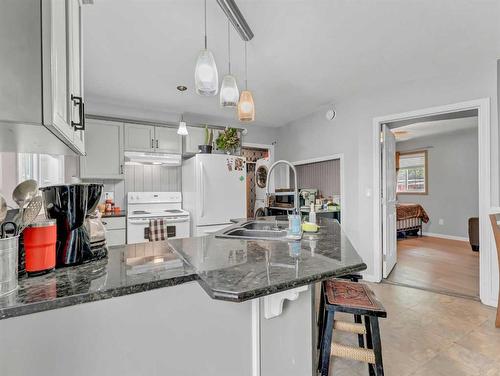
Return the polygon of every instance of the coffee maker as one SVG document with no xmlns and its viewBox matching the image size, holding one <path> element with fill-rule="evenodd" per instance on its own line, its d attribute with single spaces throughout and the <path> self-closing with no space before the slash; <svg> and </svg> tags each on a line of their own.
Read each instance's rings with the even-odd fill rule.
<svg viewBox="0 0 500 376">
<path fill-rule="evenodd" d="M 315 200 L 318 195 L 318 190 L 316 189 L 301 189 L 300 192 L 301 203 L 301 207 L 308 208 L 310 207 L 310 205 L 315 203 Z"/>
<path fill-rule="evenodd" d="M 47 218 L 55 219 L 57 223 L 57 240 L 56 253 L 57 257 L 56 264 L 57 267 L 76 265 L 104 257 L 108 254 L 106 249 L 92 250 L 89 234 L 87 229 L 84 224 L 88 211 L 97 205 L 102 192 L 102 184 L 71 184 L 69 185 L 61 185 L 49 186 L 41 188 L 44 205 Z"/>
</svg>

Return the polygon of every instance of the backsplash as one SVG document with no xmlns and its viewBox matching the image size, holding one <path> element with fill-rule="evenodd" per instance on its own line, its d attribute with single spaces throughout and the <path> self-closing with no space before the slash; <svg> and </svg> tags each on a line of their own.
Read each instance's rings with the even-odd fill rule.
<svg viewBox="0 0 500 376">
<path fill-rule="evenodd" d="M 115 204 L 123 209 L 126 209 L 126 198 L 127 192 L 142 192 L 165 191 L 181 191 L 181 167 L 169 167 L 150 165 L 125 165 L 125 178 L 123 181 L 95 180 L 91 181 L 104 184 L 103 192 L 113 192 Z M 104 193 L 101 199 L 104 202 Z"/>
</svg>

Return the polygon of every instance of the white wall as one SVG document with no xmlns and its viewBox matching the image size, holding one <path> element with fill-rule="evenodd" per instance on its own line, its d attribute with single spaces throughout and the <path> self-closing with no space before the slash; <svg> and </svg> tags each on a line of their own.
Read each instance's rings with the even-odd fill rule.
<svg viewBox="0 0 500 376">
<path fill-rule="evenodd" d="M 398 194 L 398 201 L 401 202 L 421 204 L 428 214 L 430 219 L 428 223 L 423 225 L 423 232 L 468 238 L 468 218 L 479 216 L 478 186 L 478 138 L 477 127 L 433 136 L 424 137 L 397 143 L 397 150 L 402 152 L 431 146 L 427 151 L 427 176 L 428 191 L 426 195 Z M 439 224 L 439 219 L 443 219 L 443 224 Z"/>
<path fill-rule="evenodd" d="M 347 211 L 343 215 L 343 225 L 353 243 L 368 266 L 366 273 L 367 277 L 374 277 L 373 247 L 373 199 L 372 194 L 374 176 L 373 165 L 373 118 L 386 115 L 487 97 L 491 97 L 491 166 L 493 186 L 497 187 L 498 175 L 498 154 L 497 91 L 497 61 L 492 61 L 474 71 L 464 72 L 459 76 L 442 76 L 427 80 L 414 81 L 395 87 L 380 87 L 378 91 L 355 95 L 334 105 L 338 116 L 332 121 L 326 121 L 323 109 L 301 119 L 295 121 L 281 128 L 278 136 L 277 157 L 294 161 L 342 153 L 345 159 L 345 199 Z M 498 203 L 498 190 L 492 189 L 492 204 Z"/>
</svg>

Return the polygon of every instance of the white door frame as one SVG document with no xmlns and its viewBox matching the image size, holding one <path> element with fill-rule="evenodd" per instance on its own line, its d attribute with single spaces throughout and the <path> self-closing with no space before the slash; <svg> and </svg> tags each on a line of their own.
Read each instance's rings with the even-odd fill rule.
<svg viewBox="0 0 500 376">
<path fill-rule="evenodd" d="M 493 273 L 497 273 L 493 265 L 496 255 L 496 248 L 492 247 L 492 233 L 487 216 L 491 210 L 492 204 L 491 192 L 498 192 L 498 179 L 491 177 L 491 172 L 490 117 L 490 97 L 480 99 L 396 114 L 373 118 L 373 161 L 374 179 L 373 183 L 374 191 L 373 197 L 374 225 L 374 251 L 373 255 L 374 269 L 374 280 L 380 282 L 382 278 L 383 255 L 381 229 L 382 231 L 381 204 L 381 149 L 380 130 L 381 124 L 398 121 L 475 109 L 478 109 L 478 125 L 479 169 L 478 173 L 479 191 L 480 245 L 480 299 L 485 304 L 494 306 L 497 302 L 496 294 L 493 294 Z M 497 199 L 493 198 L 495 205 Z"/>
<path fill-rule="evenodd" d="M 344 155 L 342 152 L 337 154 L 304 160 L 296 161 L 291 163 L 295 166 L 326 161 L 340 159 L 340 196 L 341 220 L 343 224 L 345 222 L 346 214 L 347 213 L 345 203 L 345 188 L 344 165 Z"/>
</svg>

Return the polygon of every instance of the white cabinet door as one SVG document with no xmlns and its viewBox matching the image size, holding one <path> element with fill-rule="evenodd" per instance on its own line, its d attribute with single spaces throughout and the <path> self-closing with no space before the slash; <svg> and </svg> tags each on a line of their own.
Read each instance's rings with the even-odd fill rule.
<svg viewBox="0 0 500 376">
<path fill-rule="evenodd" d="M 205 129 L 200 127 L 194 127 L 188 126 L 188 135 L 183 137 L 183 154 L 193 154 L 198 153 L 198 145 L 201 145 L 205 143 Z M 216 137 L 214 129 L 214 140 Z"/>
<path fill-rule="evenodd" d="M 80 0 L 69 0 L 68 5 L 68 10 L 69 28 L 70 36 L 69 40 L 70 44 L 70 54 L 69 77 L 71 89 L 71 119 L 74 130 L 73 144 L 83 155 L 85 151 L 84 134 L 85 121 L 84 112 L 83 77 L 82 45 L 81 12 Z"/>
<path fill-rule="evenodd" d="M 124 179 L 123 166 L 124 162 L 123 151 L 123 124 L 115 122 L 87 119 L 86 124 L 86 156 L 80 157 L 80 177 L 83 179 L 89 178 L 112 179 Z"/>
<path fill-rule="evenodd" d="M 125 148 L 124 146 L 125 151 L 143 151 L 150 152 L 154 151 L 155 144 L 154 135 L 154 127 L 152 126 L 136 124 L 125 124 Z"/>
<path fill-rule="evenodd" d="M 157 152 L 169 153 L 173 153 L 178 154 L 182 153 L 182 136 L 177 134 L 177 129 L 173 128 L 157 126 L 155 129 L 155 148 Z"/>
<path fill-rule="evenodd" d="M 49 32 L 50 39 L 50 50 L 45 49 L 44 53 L 49 53 L 50 55 L 48 60 L 50 72 L 50 76 L 45 78 L 50 80 L 49 82 L 51 94 L 50 98 L 51 102 L 51 114 L 52 118 L 50 124 L 66 138 L 71 142 L 73 141 L 73 128 L 71 125 L 71 84 L 69 68 L 71 63 L 70 50 L 70 37 L 69 0 L 54 0 L 42 3 L 48 8 L 49 16 L 44 21 L 44 26 L 46 22 L 49 30 L 43 30 Z M 42 9 L 42 15 L 46 14 Z"/>
</svg>

